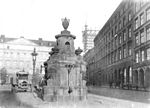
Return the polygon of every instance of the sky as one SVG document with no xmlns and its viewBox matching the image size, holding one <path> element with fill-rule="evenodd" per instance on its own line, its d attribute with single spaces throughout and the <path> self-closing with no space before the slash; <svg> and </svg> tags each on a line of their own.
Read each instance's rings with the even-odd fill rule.
<svg viewBox="0 0 150 108">
<path fill-rule="evenodd" d="M 66 18 L 70 19 L 70 23 L 68 29 L 71 33 L 72 34 L 76 36 L 75 44 L 75 48 L 79 47 L 83 48 L 82 39 L 82 32 L 84 29 L 85 24 L 87 24 L 89 29 L 93 29 L 100 30 L 115 10 L 118 6 L 122 0 L 0 0 L 0 35 L 5 35 L 5 37 L 9 37 L 18 38 L 22 36 L 27 39 L 36 39 L 41 38 L 44 40 L 52 41 L 56 41 L 55 36 L 55 35 L 60 34 L 60 33 L 63 29 L 61 19 L 66 17 Z"/>
</svg>

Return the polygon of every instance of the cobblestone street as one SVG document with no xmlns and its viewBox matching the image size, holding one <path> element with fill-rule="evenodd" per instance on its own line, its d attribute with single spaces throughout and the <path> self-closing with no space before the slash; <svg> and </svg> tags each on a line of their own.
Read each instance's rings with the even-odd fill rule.
<svg viewBox="0 0 150 108">
<path fill-rule="evenodd" d="M 150 104 L 149 103 L 149 93 L 144 93 L 137 91 L 129 91 L 125 90 L 111 89 L 107 88 L 89 87 L 89 91 L 91 91 L 88 95 L 87 100 L 82 102 L 75 103 L 71 103 L 65 102 L 66 103 L 50 102 L 42 101 L 41 99 L 37 97 L 37 94 L 33 93 L 32 94 L 28 93 L 25 94 L 21 93 L 17 95 L 20 97 L 25 97 L 19 99 L 23 101 L 23 103 L 26 103 L 34 105 L 35 108 L 43 108 L 52 107 L 57 108 L 55 107 L 62 108 L 71 108 L 69 107 L 78 108 L 100 108 L 98 107 L 105 108 L 142 108 L 148 108 Z M 137 97 L 132 97 L 135 96 L 135 93 L 139 93 L 137 95 Z M 29 99 L 33 101 L 28 101 Z M 129 97 L 129 95 L 131 95 L 130 98 Z M 135 92 L 134 93 L 134 94 L 131 93 Z M 140 96 L 143 95 L 143 97 Z M 27 96 L 22 96 L 25 95 Z M 144 101 L 139 101 L 142 100 Z M 118 92 L 119 90 L 120 92 Z M 120 95 L 118 94 L 120 93 Z M 128 97 L 129 99 L 127 99 Z M 140 94 L 141 93 L 143 94 Z"/>
<path fill-rule="evenodd" d="M 32 108 L 32 104 L 29 105 L 28 103 L 24 103 L 23 101 L 19 99 L 17 94 L 11 92 L 11 88 L 10 85 L 0 85 L 0 108 Z"/>
<path fill-rule="evenodd" d="M 3 108 L 44 108 L 71 108 L 69 107 L 76 108 L 97 108 L 101 107 L 102 108 L 148 108 L 150 105 L 149 101 L 150 101 L 148 97 L 149 97 L 149 92 L 147 92 L 140 94 L 142 92 L 138 91 L 131 91 L 115 89 L 111 89 L 104 87 L 106 88 L 92 87 L 90 85 L 89 90 L 90 92 L 87 97 L 87 100 L 80 102 L 77 103 L 69 102 L 60 103 L 56 102 L 47 102 L 40 99 L 35 92 L 20 92 L 13 94 L 15 93 L 10 92 L 10 86 L 8 86 L 4 85 L 6 86 L 1 86 L 1 90 L 0 97 L 1 101 L 0 102 L 0 106 Z M 135 94 L 136 92 L 137 96 L 135 98 Z M 120 92 L 120 96 L 119 94 Z M 130 98 L 129 96 L 130 94 Z M 142 96 L 143 94 L 143 98 Z"/>
</svg>

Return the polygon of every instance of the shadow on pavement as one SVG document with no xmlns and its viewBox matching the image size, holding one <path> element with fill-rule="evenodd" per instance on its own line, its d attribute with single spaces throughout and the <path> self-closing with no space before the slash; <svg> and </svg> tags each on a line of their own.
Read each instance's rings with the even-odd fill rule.
<svg viewBox="0 0 150 108">
<path fill-rule="evenodd" d="M 34 108 L 32 106 L 21 102 L 17 97 L 15 93 L 13 93 L 10 91 L 0 91 L 0 107 L 4 108 L 2 107 L 7 108 Z"/>
<path fill-rule="evenodd" d="M 95 87 L 91 86 L 89 87 L 88 88 L 88 92 L 91 93 L 98 95 L 109 97 L 120 99 L 122 99 L 136 102 L 149 103 L 150 103 L 150 92 L 136 91 L 128 90 L 116 89 L 101 87 Z"/>
</svg>

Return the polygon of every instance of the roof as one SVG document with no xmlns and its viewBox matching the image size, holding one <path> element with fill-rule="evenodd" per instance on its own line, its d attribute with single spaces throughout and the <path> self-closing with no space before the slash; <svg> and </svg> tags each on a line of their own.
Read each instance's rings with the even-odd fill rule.
<svg viewBox="0 0 150 108">
<path fill-rule="evenodd" d="M 28 40 L 40 46 L 55 46 L 56 42 L 54 41 L 41 40 L 43 39 L 41 38 L 37 39 L 39 40 L 27 39 Z M 12 38 L 6 37 L 3 35 L 1 35 L 0 39 L 0 43 L 7 43 L 5 42 L 13 41 L 19 39 L 19 38 Z M 20 38 L 24 38 L 25 37 L 20 37 Z"/>
<path fill-rule="evenodd" d="M 24 71 L 18 71 L 20 72 L 16 72 L 16 74 L 30 74 L 28 72 Z"/>
</svg>

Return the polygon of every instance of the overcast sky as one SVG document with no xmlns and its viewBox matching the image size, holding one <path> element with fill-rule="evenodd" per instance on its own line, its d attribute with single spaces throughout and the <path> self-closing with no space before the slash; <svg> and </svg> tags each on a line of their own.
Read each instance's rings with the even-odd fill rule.
<svg viewBox="0 0 150 108">
<path fill-rule="evenodd" d="M 46 40 L 55 41 L 55 35 L 60 34 L 60 33 L 63 29 L 61 19 L 65 17 L 66 17 L 70 20 L 70 24 L 68 28 L 68 29 L 72 34 L 76 36 L 75 45 L 76 48 L 79 47 L 83 48 L 82 43 L 82 32 L 84 29 L 84 25 L 87 24 L 90 29 L 96 29 L 100 30 L 101 28 L 105 23 L 117 7 L 120 4 L 121 0 L 0 0 L 0 35 L 3 34 L 7 37 L 11 37 L 18 38 L 22 36 L 28 39 L 34 39 L 43 38 L 43 40 Z"/>
</svg>

